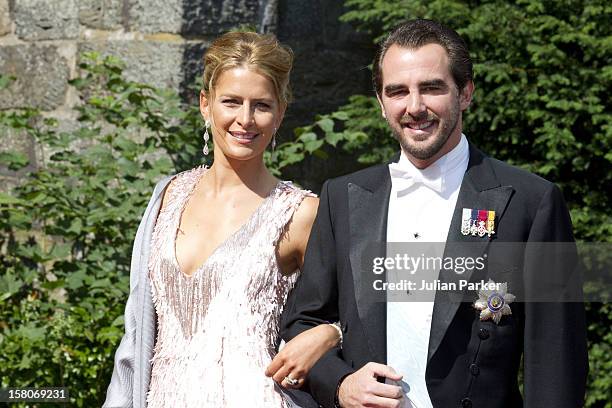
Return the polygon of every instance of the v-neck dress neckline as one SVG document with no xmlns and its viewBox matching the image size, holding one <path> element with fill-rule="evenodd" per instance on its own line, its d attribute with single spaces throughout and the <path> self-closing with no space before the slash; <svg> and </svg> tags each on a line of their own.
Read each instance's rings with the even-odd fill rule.
<svg viewBox="0 0 612 408">
<path fill-rule="evenodd" d="M 277 258 L 277 245 L 301 201 L 312 193 L 299 189 L 288 182 L 280 181 L 241 227 L 220 244 L 192 275 L 187 276 L 179 269 L 175 251 L 175 242 L 182 212 L 205 168 L 199 167 L 175 176 L 166 194 L 164 207 L 159 213 L 153 231 L 149 263 L 149 279 L 157 320 L 157 334 L 153 355 L 147 403 L 148 408 L 179 406 L 186 408 L 212 406 L 231 408 L 244 406 L 246 397 L 251 408 L 286 408 L 292 406 L 272 380 L 263 374 L 272 360 L 277 340 L 280 317 L 289 292 L 297 281 L 297 272 L 287 276 L 281 272 Z"/>
<path fill-rule="evenodd" d="M 173 257 L 177 270 L 186 278 L 192 278 L 197 274 L 206 269 L 209 262 L 218 252 L 241 233 L 243 229 L 247 227 L 252 219 L 258 216 L 260 211 L 265 207 L 267 203 L 272 197 L 283 182 L 279 180 L 257 207 L 236 230 L 231 233 L 222 241 L 218 244 L 203 262 L 196 268 L 192 274 L 185 274 L 178 259 L 176 245 L 177 247 L 177 240 L 183 215 L 189 201 L 192 197 L 199 182 L 206 172 L 204 168 L 202 173 L 188 191 L 180 207 L 178 217 L 176 217 L 177 221 L 176 229 L 174 234 Z"/>
</svg>

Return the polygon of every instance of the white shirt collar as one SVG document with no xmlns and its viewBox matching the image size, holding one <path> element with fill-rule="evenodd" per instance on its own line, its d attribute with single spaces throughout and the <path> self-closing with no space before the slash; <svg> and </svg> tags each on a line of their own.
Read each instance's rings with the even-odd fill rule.
<svg viewBox="0 0 612 408">
<path fill-rule="evenodd" d="M 442 193 L 450 189 L 453 190 L 458 187 L 457 182 L 460 184 L 469 158 L 469 146 L 466 136 L 462 133 L 459 143 L 454 148 L 425 169 L 420 169 L 415 166 L 402 151 L 398 162 L 389 164 L 390 168 L 398 168 L 415 176 L 415 179 L 424 179 L 435 180 L 441 178 Z"/>
</svg>

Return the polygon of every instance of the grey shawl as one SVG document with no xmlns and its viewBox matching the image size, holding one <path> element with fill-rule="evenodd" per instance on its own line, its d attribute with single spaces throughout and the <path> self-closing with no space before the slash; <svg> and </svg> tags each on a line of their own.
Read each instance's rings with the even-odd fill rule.
<svg viewBox="0 0 612 408">
<path fill-rule="evenodd" d="M 113 372 L 103 408 L 121 407 L 146 408 L 146 399 L 151 373 L 151 362 L 156 332 L 156 316 L 151 294 L 148 272 L 148 263 L 152 233 L 160 207 L 164 191 L 172 177 L 167 177 L 157 184 L 138 228 L 133 247 L 130 272 L 130 291 L 125 310 L 125 332 L 115 355 Z"/>
<path fill-rule="evenodd" d="M 130 272 L 130 291 L 125 310 L 125 333 L 115 354 L 113 374 L 107 392 L 103 408 L 129 407 L 136 408 L 146 408 L 146 400 L 151 374 L 151 362 L 156 334 L 156 316 L 149 279 L 148 264 L 153 229 L 156 222 L 165 189 L 174 176 L 170 176 L 157 183 L 137 231 L 132 254 Z M 307 394 L 289 390 L 285 390 L 277 387 L 277 391 L 285 395 L 290 406 L 296 408 L 306 408 L 319 406 Z"/>
</svg>

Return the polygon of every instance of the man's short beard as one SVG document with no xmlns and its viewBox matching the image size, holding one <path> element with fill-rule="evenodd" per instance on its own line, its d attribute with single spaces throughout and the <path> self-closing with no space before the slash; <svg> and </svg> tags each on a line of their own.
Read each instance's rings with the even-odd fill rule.
<svg viewBox="0 0 612 408">
<path fill-rule="evenodd" d="M 402 149 L 406 154 L 420 160 L 427 160 L 433 157 L 440 151 L 447 141 L 451 132 L 445 132 L 441 134 L 441 137 L 436 138 L 433 144 L 420 147 L 410 144 L 394 129 L 392 127 L 392 132 L 395 139 L 399 142 Z M 439 129 L 442 131 L 446 129 Z"/>
<path fill-rule="evenodd" d="M 451 112 L 451 118 L 455 119 L 453 123 L 448 123 L 442 128 L 438 128 L 438 135 L 431 135 L 435 137 L 432 144 L 421 147 L 420 148 L 414 145 L 410 145 L 408 141 L 404 139 L 403 135 L 397 131 L 394 127 L 390 126 L 394 138 L 399 142 L 403 152 L 419 160 L 428 160 L 435 156 L 443 147 L 458 125 L 460 113 L 459 114 L 460 109 L 457 100 L 457 104 Z"/>
</svg>

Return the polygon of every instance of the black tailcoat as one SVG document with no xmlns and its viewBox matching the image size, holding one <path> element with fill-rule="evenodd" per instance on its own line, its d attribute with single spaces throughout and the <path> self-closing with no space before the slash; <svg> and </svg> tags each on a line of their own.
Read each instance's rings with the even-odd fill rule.
<svg viewBox="0 0 612 408">
<path fill-rule="evenodd" d="M 459 302 L 446 299 L 441 291 L 435 298 L 425 379 L 433 407 L 534 408 L 582 407 L 587 369 L 585 316 L 582 303 L 554 302 L 518 302 L 512 305 L 512 314 L 503 317 L 499 324 L 490 321 L 481 321 L 470 300 Z M 333 407 L 337 385 L 342 378 L 371 361 L 386 364 L 386 303 L 368 300 L 363 279 L 369 279 L 360 264 L 362 254 L 373 252 L 385 257 L 387 218 L 391 182 L 387 165 L 378 165 L 355 173 L 327 181 L 322 188 L 318 213 L 309 241 L 303 271 L 288 301 L 281 324 L 281 336 L 287 340 L 318 323 L 340 321 L 344 337 L 342 349 L 333 349 L 321 358 L 308 375 L 306 388 L 323 407 Z M 573 242 L 570 217 L 559 189 L 553 184 L 537 176 L 488 157 L 470 144 L 470 157 L 448 233 L 445 256 L 483 256 L 497 242 Z M 463 236 L 460 231 L 463 208 L 495 210 L 495 234 L 490 238 Z M 486 271 L 484 276 L 470 276 L 470 270 L 461 279 L 490 278 L 497 282 L 504 281 L 506 273 L 536 274 L 521 265 L 522 260 L 506 259 Z M 518 377 L 522 357 L 524 368 L 524 396 L 519 392 Z M 439 278 L 444 281 L 456 280 L 458 275 L 442 270 Z M 475 242 L 465 254 L 466 248 L 452 244 L 462 242 Z M 528 282 L 530 276 L 522 276 L 523 282 Z"/>
</svg>

